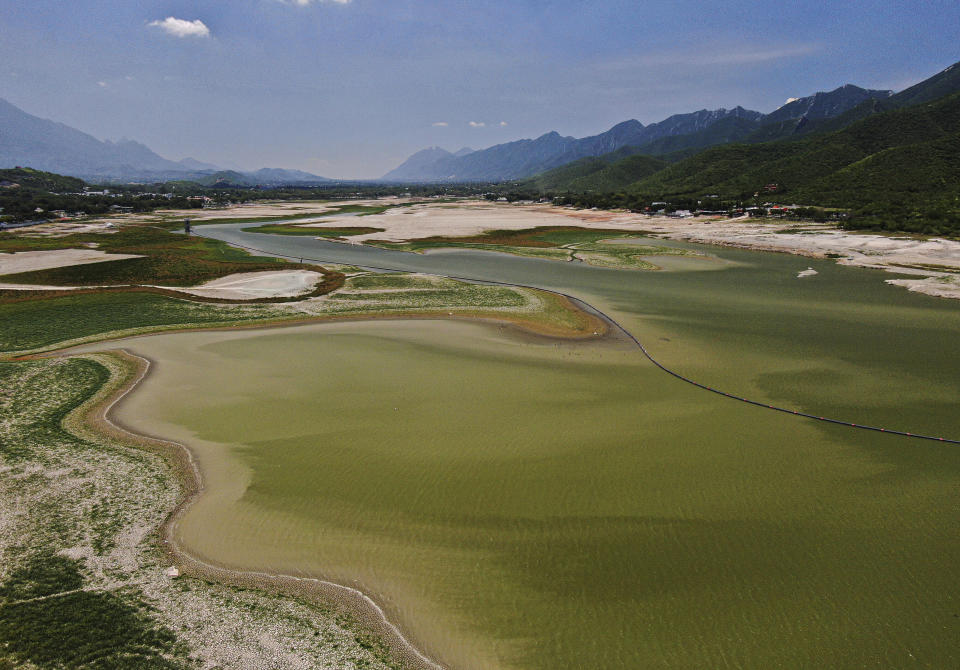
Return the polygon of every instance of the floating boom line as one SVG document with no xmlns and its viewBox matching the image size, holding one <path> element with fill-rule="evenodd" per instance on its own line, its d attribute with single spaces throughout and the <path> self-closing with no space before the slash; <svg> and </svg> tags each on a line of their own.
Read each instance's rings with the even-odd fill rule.
<svg viewBox="0 0 960 670">
<path fill-rule="evenodd" d="M 879 427 L 826 417 L 774 405 L 732 394 L 696 381 L 667 367 L 654 358 L 638 338 L 617 321 L 601 310 L 575 296 L 559 291 L 529 285 L 427 272 L 417 272 L 421 274 L 467 282 L 537 290 L 566 298 L 600 316 L 614 326 L 636 345 L 646 358 L 659 369 L 677 379 L 703 390 L 728 398 L 761 408 L 831 424 L 852 428 L 905 437 L 949 444 L 960 444 L 960 439 L 953 439 Z M 283 254 L 247 246 L 233 242 L 221 240 L 234 247 L 282 258 L 320 263 L 344 264 L 333 259 L 321 259 Z M 350 263 L 357 266 L 373 270 L 397 273 L 406 273 L 410 270 Z"/>
</svg>

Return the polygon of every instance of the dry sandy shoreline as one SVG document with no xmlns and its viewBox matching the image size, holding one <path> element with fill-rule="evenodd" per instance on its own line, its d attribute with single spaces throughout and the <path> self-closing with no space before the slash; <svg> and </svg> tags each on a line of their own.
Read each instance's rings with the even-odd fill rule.
<svg viewBox="0 0 960 670">
<path fill-rule="evenodd" d="M 492 230 L 520 230 L 543 226 L 569 226 L 616 229 L 672 240 L 792 254 L 818 258 L 835 258 L 839 264 L 883 270 L 902 276 L 887 281 L 910 290 L 941 297 L 960 298 L 960 241 L 941 239 L 846 232 L 832 225 L 751 218 L 708 217 L 677 219 L 664 216 L 649 216 L 623 211 L 587 210 L 543 204 L 512 204 L 466 199 L 455 202 L 413 200 L 408 198 L 331 201 L 285 201 L 253 203 L 212 210 L 161 210 L 151 214 L 119 216 L 81 223 L 54 223 L 36 227 L 29 235 L 57 236 L 77 231 L 78 225 L 85 232 L 115 232 L 117 225 L 148 223 L 158 215 L 168 218 L 187 217 L 209 223 L 224 219 L 295 216 L 326 213 L 345 205 L 392 206 L 382 213 L 358 217 L 350 215 L 296 219 L 289 224 L 312 228 L 374 227 L 384 231 L 351 236 L 347 242 L 357 244 L 372 240 L 403 242 L 434 236 L 458 237 L 475 235 Z"/>
<path fill-rule="evenodd" d="M 543 204 L 515 205 L 482 201 L 464 201 L 456 204 L 425 203 L 393 208 L 383 213 L 362 217 L 363 226 L 383 228 L 384 232 L 352 236 L 348 242 L 358 244 L 370 240 L 404 242 L 434 236 L 458 237 L 476 235 L 489 230 L 518 230 L 542 226 L 570 226 L 619 229 L 671 240 L 793 254 L 819 258 L 836 258 L 840 264 L 883 270 L 901 275 L 915 275 L 917 279 L 892 279 L 888 282 L 911 290 L 942 297 L 960 298 L 960 242 L 936 238 L 924 239 L 902 236 L 869 234 L 844 231 L 832 225 L 749 218 L 728 219 L 719 217 L 678 219 L 662 216 L 649 216 L 625 212 L 577 209 Z M 305 224 L 307 228 L 339 227 L 359 225 L 356 219 L 333 216 L 320 222 Z"/>
</svg>

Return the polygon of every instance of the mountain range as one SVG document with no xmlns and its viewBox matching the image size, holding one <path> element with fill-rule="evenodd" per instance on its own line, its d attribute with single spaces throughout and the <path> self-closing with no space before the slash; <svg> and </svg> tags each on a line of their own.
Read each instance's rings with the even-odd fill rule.
<svg viewBox="0 0 960 670">
<path fill-rule="evenodd" d="M 175 161 L 163 158 L 141 143 L 126 139 L 115 142 L 103 141 L 67 125 L 34 116 L 0 98 L 0 168 L 27 166 L 40 170 L 96 181 L 110 180 L 137 181 L 193 180 L 206 179 L 223 171 L 218 166 L 191 158 Z M 230 174 L 239 176 L 240 185 L 318 184 L 331 180 L 301 171 L 272 168 L 264 168 L 255 172 Z"/>
<path fill-rule="evenodd" d="M 499 181 L 528 177 L 588 157 L 596 157 L 629 147 L 647 155 L 663 155 L 682 150 L 701 149 L 718 144 L 741 140 L 769 125 L 784 133 L 783 124 L 804 119 L 804 123 L 833 118 L 869 100 L 883 100 L 892 96 L 892 91 L 865 89 L 848 84 L 834 90 L 792 100 L 770 114 L 745 109 L 740 106 L 730 109 L 704 110 L 672 116 L 660 122 L 645 125 L 636 120 L 625 121 L 598 135 L 578 139 L 551 132 L 534 139 L 519 140 L 458 156 L 437 147 L 419 152 L 382 178 L 386 181 Z"/>
<path fill-rule="evenodd" d="M 716 192 L 739 196 L 771 183 L 779 184 L 779 195 L 770 197 L 849 207 L 909 198 L 909 192 L 932 191 L 929 198 L 937 199 L 957 189 L 959 159 L 952 159 L 946 149 L 960 143 L 960 63 L 892 96 L 870 97 L 840 91 L 846 102 L 842 106 L 818 96 L 789 103 L 811 117 L 780 118 L 756 131 L 744 126 L 741 133 L 731 132 L 732 141 L 718 141 L 718 128 L 729 123 L 720 120 L 704 132 L 673 138 L 676 149 L 681 141 L 707 148 L 657 153 L 655 144 L 625 149 L 578 161 L 536 175 L 523 182 L 526 187 L 543 191 L 581 193 L 628 192 L 658 200 Z M 905 157 L 927 156 L 929 161 L 917 163 Z M 860 103 L 841 111 L 859 98 Z M 918 170 L 926 174 L 920 180 Z"/>
</svg>

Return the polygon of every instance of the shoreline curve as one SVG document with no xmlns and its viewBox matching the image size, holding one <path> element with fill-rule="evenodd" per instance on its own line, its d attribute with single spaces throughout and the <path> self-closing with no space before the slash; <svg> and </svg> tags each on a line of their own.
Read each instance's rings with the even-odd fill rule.
<svg viewBox="0 0 960 670">
<path fill-rule="evenodd" d="M 300 598 L 347 612 L 355 617 L 361 626 L 378 637 L 387 647 L 394 658 L 415 670 L 448 670 L 446 666 L 424 654 L 398 626 L 390 620 L 383 608 L 372 598 L 358 588 L 315 577 L 306 577 L 232 568 L 215 564 L 192 554 L 175 541 L 175 529 L 178 522 L 205 491 L 203 474 L 191 449 L 182 443 L 133 431 L 111 415 L 116 406 L 149 375 L 152 361 L 122 348 L 115 351 L 64 355 L 90 359 L 104 365 L 106 358 L 115 365 L 106 365 L 111 377 L 105 385 L 66 419 L 82 432 L 88 432 L 97 437 L 118 441 L 129 448 L 144 449 L 158 454 L 166 460 L 183 487 L 183 496 L 158 529 L 157 547 L 189 575 L 243 588 L 251 588 L 288 597 Z"/>
</svg>

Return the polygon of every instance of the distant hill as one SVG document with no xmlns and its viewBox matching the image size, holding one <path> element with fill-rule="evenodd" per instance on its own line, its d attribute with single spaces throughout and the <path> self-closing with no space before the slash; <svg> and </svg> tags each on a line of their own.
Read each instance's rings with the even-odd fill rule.
<svg viewBox="0 0 960 670">
<path fill-rule="evenodd" d="M 28 168 L 16 168 L 12 169 L 0 169 L 0 188 L 23 188 L 55 193 L 76 193 L 81 191 L 86 185 L 84 181 L 80 179 Z"/>
<path fill-rule="evenodd" d="M 566 190 L 578 192 L 593 191 L 614 191 L 624 188 L 665 168 L 669 164 L 665 160 L 651 156 L 632 154 L 633 147 L 626 147 L 618 151 L 598 157 L 583 158 L 541 174 L 527 181 L 523 185 L 545 191 L 553 191 Z"/>
<path fill-rule="evenodd" d="M 222 169 L 216 165 L 199 161 L 190 157 L 187 157 L 177 162 L 185 169 L 191 171 L 218 171 Z"/>
<path fill-rule="evenodd" d="M 841 130 L 793 141 L 718 146 L 672 165 L 629 186 L 628 191 L 641 200 L 690 201 L 708 192 L 749 201 L 758 192 L 761 200 L 847 208 L 883 228 L 942 234 L 960 229 L 960 92 L 939 100 L 874 114 Z"/>
<path fill-rule="evenodd" d="M 829 92 L 818 92 L 811 96 L 791 100 L 770 114 L 765 115 L 763 119 L 764 124 L 777 123 L 792 119 L 805 118 L 811 120 L 830 118 L 836 117 L 845 112 L 868 100 L 882 100 L 891 96 L 894 91 L 886 90 L 869 90 L 848 84 Z"/>
<path fill-rule="evenodd" d="M 960 67 L 951 66 L 938 74 L 897 94 L 848 86 L 792 101 L 758 121 L 736 117 L 725 118 L 696 133 L 667 137 L 631 150 L 635 152 L 680 164 L 676 170 L 639 178 L 645 193 L 656 193 L 658 198 L 668 193 L 693 195 L 698 189 L 715 190 L 721 186 L 740 193 L 728 180 L 730 171 L 745 174 L 771 156 L 791 151 L 794 142 L 806 138 L 811 140 L 840 131 L 859 121 L 960 90 Z M 632 164 L 627 162 L 619 171 L 615 164 L 625 159 L 623 155 L 611 154 L 587 166 L 579 166 L 576 174 L 566 175 L 562 168 L 539 175 L 528 183 L 532 188 L 547 184 L 555 191 L 613 191 L 625 188 L 622 178 L 613 178 L 613 174 L 629 174 Z M 825 165 L 818 157 L 819 164 L 802 171 L 810 174 Z M 785 181 L 783 177 L 771 176 L 768 181 Z M 745 181 L 740 185 L 743 191 L 752 187 Z M 752 150 L 741 144 L 761 145 Z"/>
<path fill-rule="evenodd" d="M 534 139 L 519 140 L 458 156 L 437 147 L 417 152 L 400 166 L 384 176 L 383 180 L 404 181 L 496 181 L 526 177 L 586 157 L 602 155 L 629 146 L 640 146 L 662 138 L 698 132 L 722 119 L 733 117 L 757 120 L 763 116 L 759 113 L 738 107 L 733 109 L 705 110 L 672 116 L 660 122 L 645 126 L 637 120 L 628 120 L 614 126 L 604 133 L 579 139 L 551 132 Z"/>
<path fill-rule="evenodd" d="M 894 106 L 899 107 L 907 106 L 935 100 L 960 90 L 960 62 L 949 66 L 937 74 L 892 96 L 889 102 Z"/>
<path fill-rule="evenodd" d="M 445 160 L 457 157 L 452 153 L 439 147 L 431 147 L 417 152 L 409 157 L 399 166 L 385 175 L 382 179 L 388 181 L 407 181 L 410 175 L 426 174 L 434 166 Z M 437 168 L 433 168 L 434 173 Z"/>
<path fill-rule="evenodd" d="M 127 139 L 116 142 L 103 141 L 67 125 L 33 116 L 0 98 L 0 169 L 21 166 L 93 180 L 135 180 L 139 181 L 202 180 L 220 171 L 220 167 L 188 157 L 180 161 L 172 161 L 160 156 L 141 143 Z M 267 184 L 271 185 L 324 183 L 330 180 L 301 171 L 266 168 L 240 177 L 246 185 Z"/>
<path fill-rule="evenodd" d="M 318 184 L 330 182 L 333 180 L 310 173 L 304 171 L 278 168 L 263 168 L 253 172 L 244 174 L 258 184 L 265 185 L 284 185 L 307 184 Z"/>
<path fill-rule="evenodd" d="M 677 154 L 674 159 L 717 144 L 741 141 L 766 141 L 788 137 L 806 128 L 812 130 L 816 123 L 839 116 L 868 101 L 878 101 L 890 98 L 892 92 L 887 90 L 870 90 L 847 84 L 834 90 L 792 100 L 768 115 L 739 107 L 679 114 L 646 126 L 635 120 L 624 121 L 604 133 L 580 139 L 561 136 L 553 131 L 533 140 L 520 140 L 473 152 L 461 157 L 436 147 L 418 152 L 396 169 L 385 175 L 384 179 L 400 181 L 496 181 L 524 178 L 589 157 L 596 157 L 627 147 L 637 147 L 636 153 L 658 156 Z"/>
<path fill-rule="evenodd" d="M 28 166 L 47 171 L 86 177 L 121 176 L 141 172 L 184 172 L 184 166 L 161 157 L 142 144 L 129 140 L 117 142 L 101 141 L 85 133 L 65 125 L 30 115 L 4 100 L 0 99 L 0 167 Z"/>
</svg>

